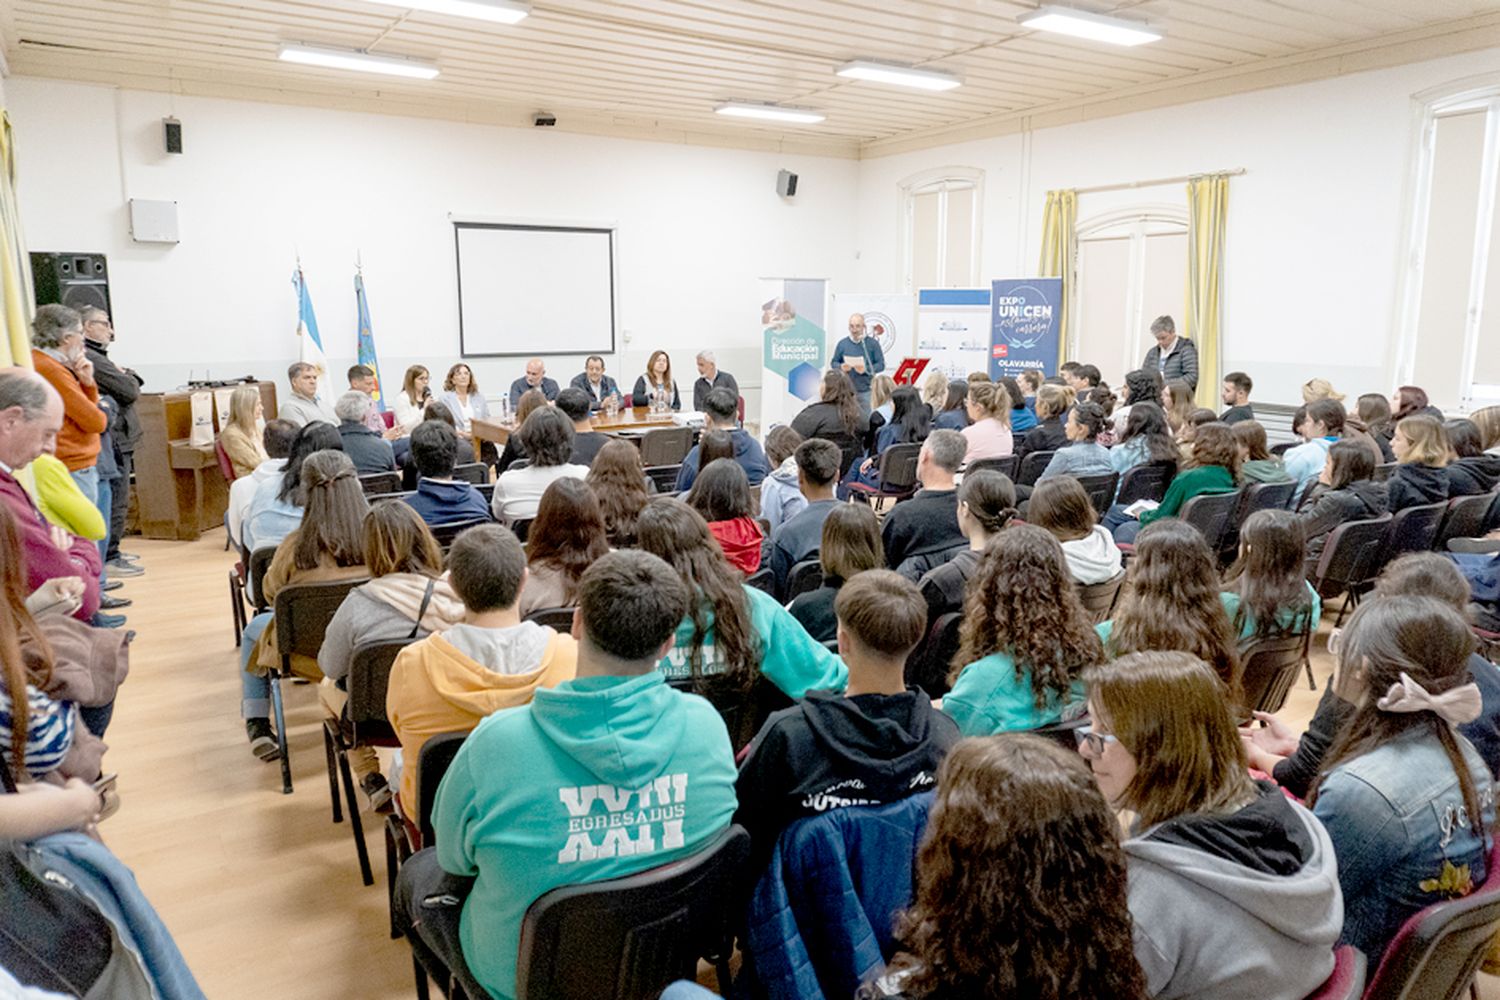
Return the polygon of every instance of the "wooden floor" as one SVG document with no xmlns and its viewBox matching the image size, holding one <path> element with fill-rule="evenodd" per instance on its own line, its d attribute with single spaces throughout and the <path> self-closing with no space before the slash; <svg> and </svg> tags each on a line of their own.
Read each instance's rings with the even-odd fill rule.
<svg viewBox="0 0 1500 1000">
<path fill-rule="evenodd" d="M 130 678 L 122 690 L 107 738 L 106 770 L 118 772 L 123 805 L 101 830 L 107 843 L 132 869 L 175 938 L 208 998 L 264 998 L 392 1000 L 414 996 L 408 948 L 388 936 L 381 823 L 364 813 L 376 884 L 362 886 L 348 823 L 332 824 L 319 712 L 311 686 L 285 688 L 296 792 L 282 796 L 278 768 L 251 757 L 239 713 L 238 662 L 230 627 L 227 574 L 234 557 L 223 550 L 223 533 L 217 532 L 191 543 L 128 539 L 125 550 L 138 554 L 147 575 L 129 581 L 117 594 L 133 599 L 128 627 L 136 630 Z M 1282 716 L 1299 728 L 1311 717 L 1318 698 L 1304 681 L 1295 686 Z M 1323 646 L 1332 614 L 1315 645 L 1314 672 L 1320 687 L 1332 668 Z M 1500 983 L 1482 976 L 1481 994 L 1489 1000 L 1500 1000 Z"/>
</svg>

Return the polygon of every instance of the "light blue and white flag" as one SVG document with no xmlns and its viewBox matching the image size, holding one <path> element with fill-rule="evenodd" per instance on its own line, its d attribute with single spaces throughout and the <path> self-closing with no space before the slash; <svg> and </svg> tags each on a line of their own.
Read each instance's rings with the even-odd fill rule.
<svg viewBox="0 0 1500 1000">
<path fill-rule="evenodd" d="M 298 357 L 300 362 L 315 366 L 319 374 L 319 399 L 322 395 L 321 390 L 327 375 L 327 361 L 322 345 L 312 304 L 303 273 L 299 264 L 292 279 L 298 295 L 299 303 L 299 316 L 297 328 L 299 347 Z"/>
</svg>

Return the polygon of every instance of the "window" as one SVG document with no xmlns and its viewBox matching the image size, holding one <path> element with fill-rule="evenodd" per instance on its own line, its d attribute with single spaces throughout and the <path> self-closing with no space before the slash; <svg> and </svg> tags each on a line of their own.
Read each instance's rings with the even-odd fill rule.
<svg viewBox="0 0 1500 1000">
<path fill-rule="evenodd" d="M 1187 223 L 1184 209 L 1167 206 L 1124 210 L 1078 224 L 1078 279 L 1073 339 L 1069 357 L 1098 365 L 1107 381 L 1118 387 L 1125 373 L 1137 368 L 1154 341 L 1148 328 L 1157 315 L 1172 314 L 1181 330 L 1187 285 Z"/>
<path fill-rule="evenodd" d="M 909 178 L 901 183 L 905 256 L 906 291 L 913 292 L 921 288 L 976 287 L 979 282 L 980 244 L 983 171 L 967 168 L 944 168 Z"/>
<path fill-rule="evenodd" d="M 1415 196 L 1409 225 L 1408 264 L 1403 281 L 1397 373 L 1398 382 L 1421 385 L 1438 408 L 1468 411 L 1500 401 L 1500 267 L 1489 267 L 1496 240 L 1497 185 L 1500 181 L 1500 81 L 1481 86 L 1465 85 L 1429 97 L 1421 104 L 1415 162 Z"/>
</svg>

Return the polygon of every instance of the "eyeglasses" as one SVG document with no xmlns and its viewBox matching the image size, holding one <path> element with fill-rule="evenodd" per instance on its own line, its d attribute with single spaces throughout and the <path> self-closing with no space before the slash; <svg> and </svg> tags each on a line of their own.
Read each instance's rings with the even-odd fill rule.
<svg viewBox="0 0 1500 1000">
<path fill-rule="evenodd" d="M 1102 756 L 1108 743 L 1118 743 L 1118 738 L 1112 733 L 1095 733 L 1090 726 L 1082 726 L 1073 731 L 1081 749 L 1085 749 L 1093 756 Z"/>
</svg>

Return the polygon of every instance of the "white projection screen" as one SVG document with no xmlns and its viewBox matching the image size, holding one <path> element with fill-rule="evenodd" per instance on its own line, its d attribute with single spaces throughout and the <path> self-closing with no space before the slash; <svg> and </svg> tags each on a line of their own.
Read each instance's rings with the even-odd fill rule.
<svg viewBox="0 0 1500 1000">
<path fill-rule="evenodd" d="M 501 223 L 455 222 L 461 353 L 462 357 L 611 354 L 615 350 L 613 229 Z"/>
</svg>

